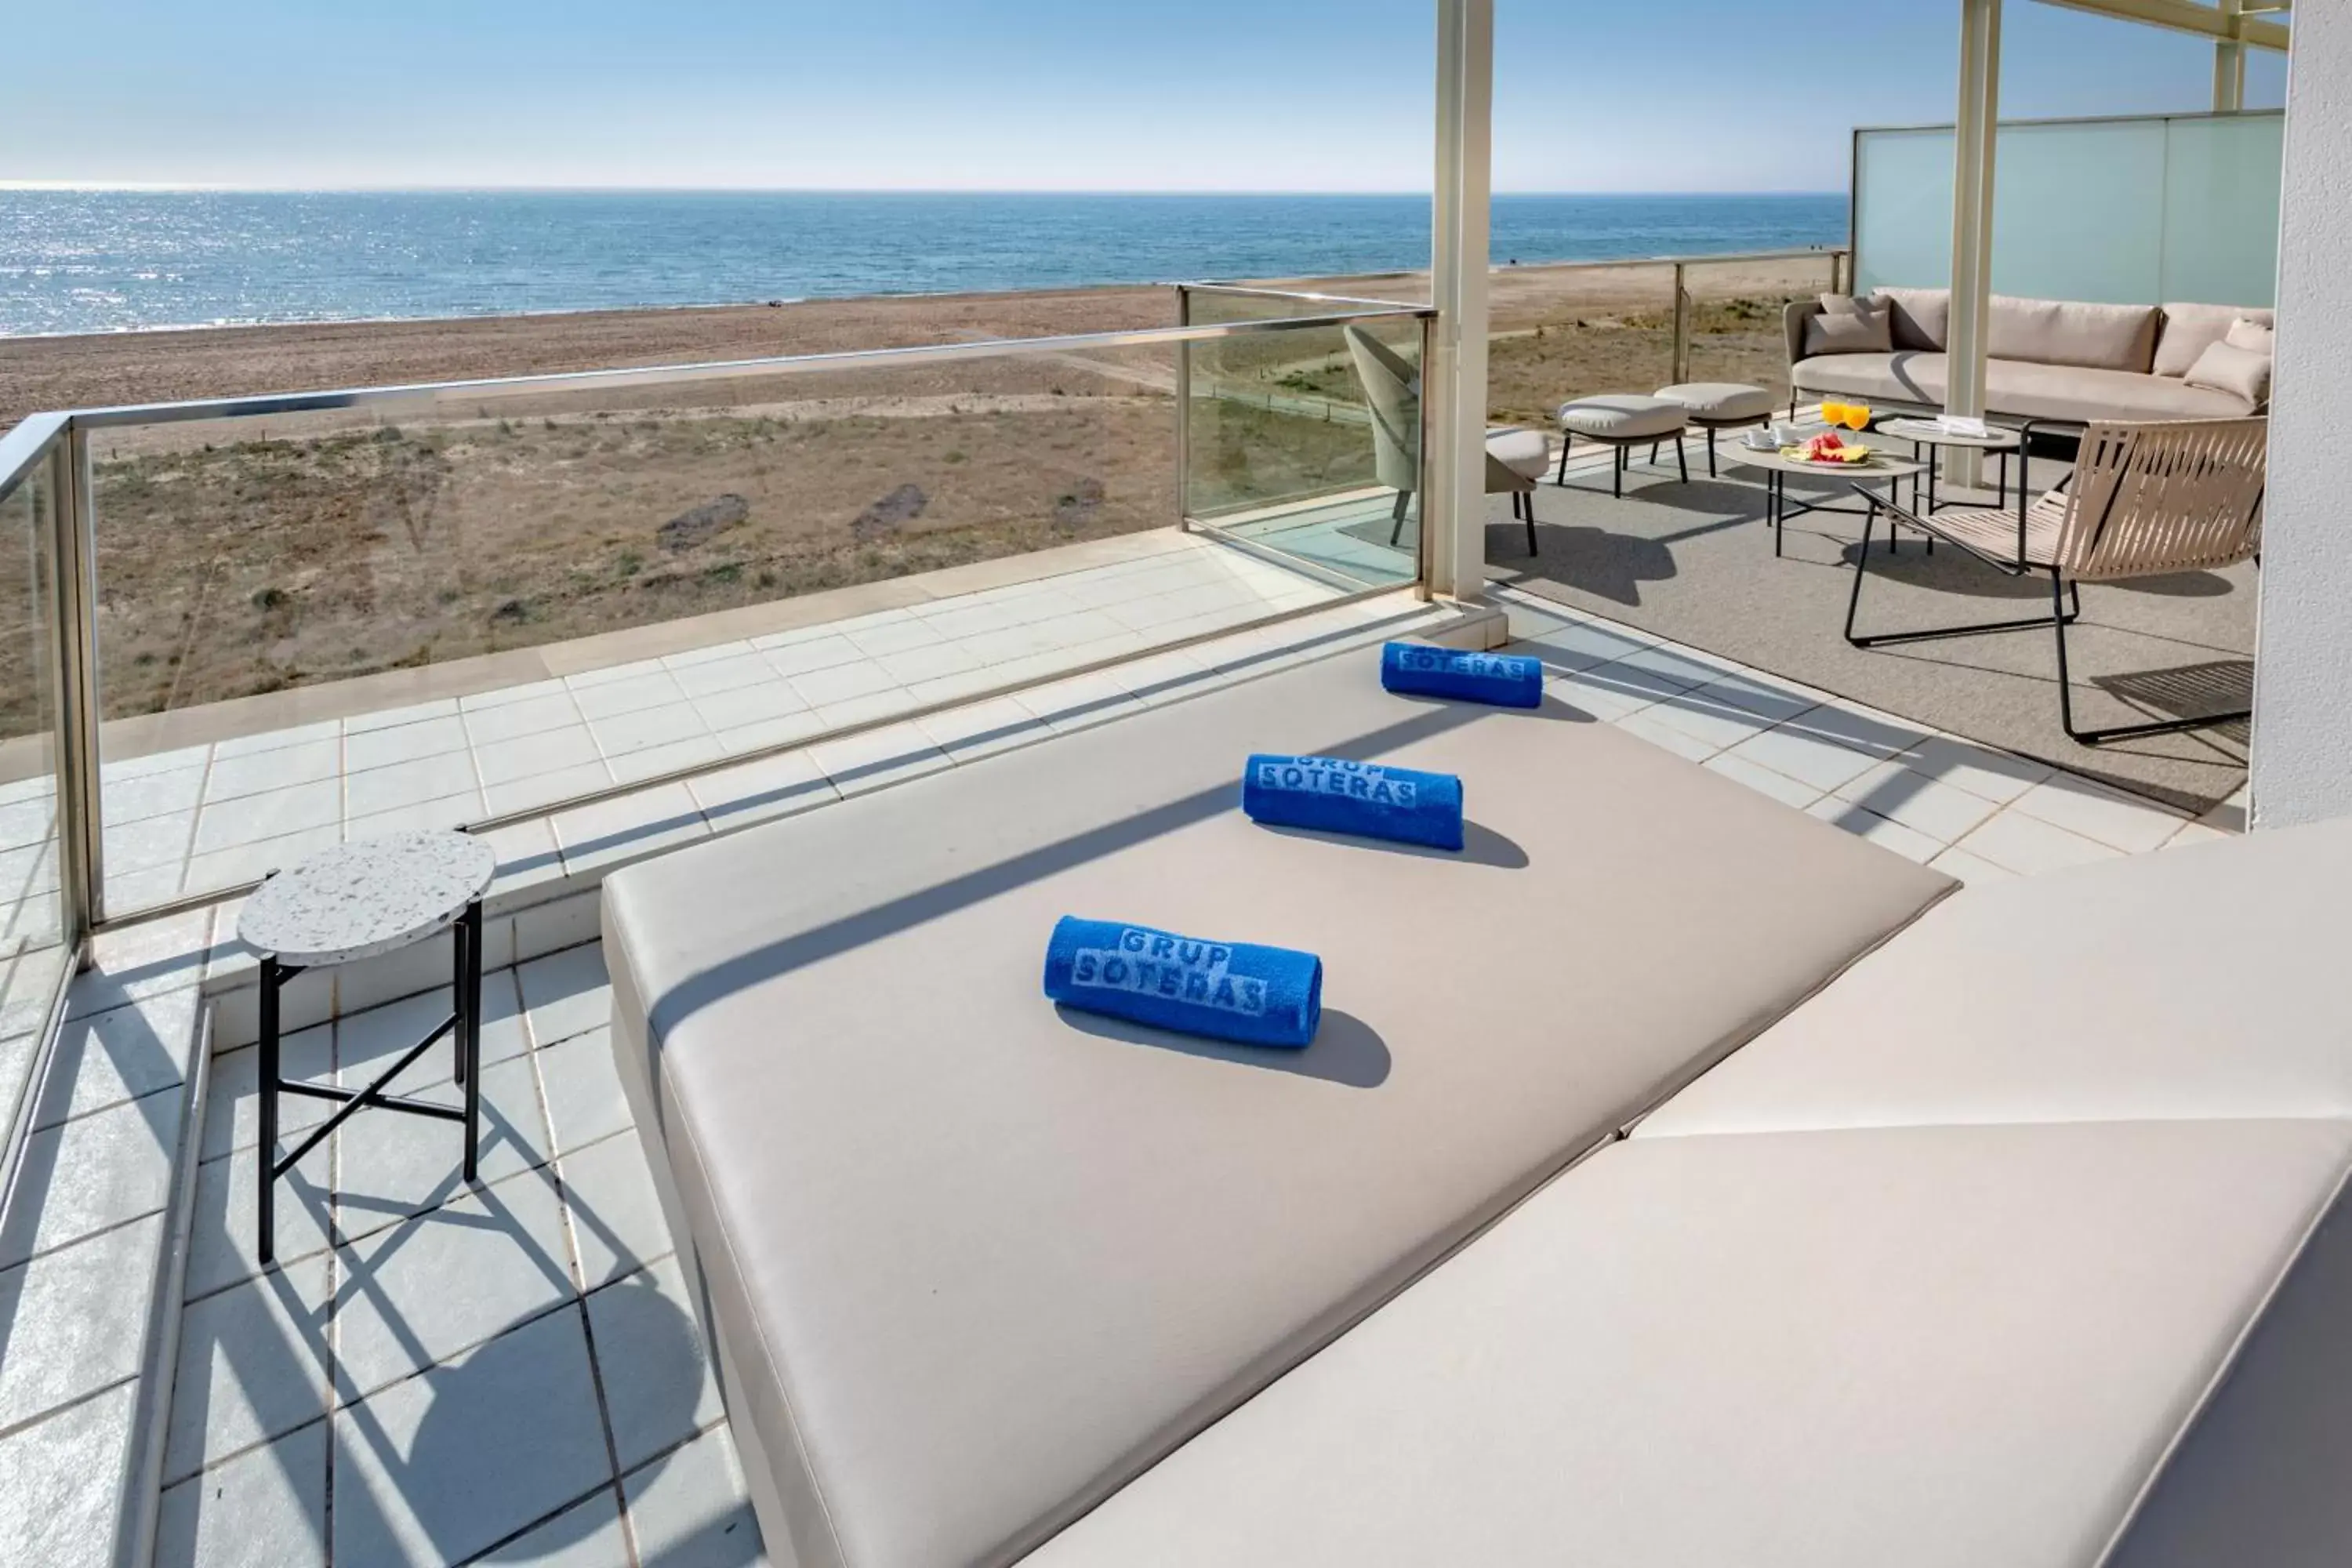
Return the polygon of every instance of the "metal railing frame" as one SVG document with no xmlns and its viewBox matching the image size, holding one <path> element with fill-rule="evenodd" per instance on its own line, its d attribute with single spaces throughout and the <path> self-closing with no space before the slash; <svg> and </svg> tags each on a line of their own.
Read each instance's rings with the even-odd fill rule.
<svg viewBox="0 0 2352 1568">
<path fill-rule="evenodd" d="M 202 420 L 252 419 L 346 410 L 388 413 L 490 403 L 503 399 L 1172 345 L 1182 365 L 1194 343 L 1327 330 L 1369 321 L 1415 321 L 1426 333 L 1431 307 L 1316 295 L 1294 295 L 1318 309 L 1310 314 L 1251 321 L 932 344 L 896 348 L 105 407 L 33 415 L 0 437 L 0 503 L 37 471 L 48 476 L 47 536 L 55 578 L 48 637 L 54 684 L 61 925 L 78 962 L 92 934 L 217 903 L 252 889 L 257 880 L 191 893 L 116 916 L 106 906 L 96 622 L 96 518 L 90 448 L 91 432 Z M 814 741 L 850 736 L 1035 686 L 1033 678 L 660 773 L 466 823 L 469 831 L 484 831 L 635 794 L 804 747 Z M 1176 648 L 1276 624 L 1324 607 L 1394 591 L 1391 586 L 1369 586 L 1336 599 L 1158 644 L 1147 652 Z M 1049 678 L 1060 679 L 1108 668 L 1139 656 L 1125 653 L 1074 666 Z M 1185 406 L 1178 405 L 1181 484 Z"/>
</svg>

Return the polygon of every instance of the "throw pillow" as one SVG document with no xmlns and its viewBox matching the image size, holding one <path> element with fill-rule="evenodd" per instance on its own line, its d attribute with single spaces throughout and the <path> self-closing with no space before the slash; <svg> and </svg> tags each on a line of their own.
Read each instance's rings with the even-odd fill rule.
<svg viewBox="0 0 2352 1568">
<path fill-rule="evenodd" d="M 2236 346 L 2225 341 L 2207 346 L 2183 379 L 2187 384 L 2231 394 L 2258 407 L 2268 400 L 2273 362 L 2269 355 Z"/>
<path fill-rule="evenodd" d="M 2243 318 L 2233 322 L 2223 340 L 2231 346 L 2267 356 L 2274 354 L 2275 330 Z"/>
<path fill-rule="evenodd" d="M 1807 321 L 1803 353 L 1808 357 L 1827 354 L 1892 352 L 1890 312 L 1885 306 L 1841 295 L 1825 294 L 1821 297 L 1822 311 Z"/>
</svg>

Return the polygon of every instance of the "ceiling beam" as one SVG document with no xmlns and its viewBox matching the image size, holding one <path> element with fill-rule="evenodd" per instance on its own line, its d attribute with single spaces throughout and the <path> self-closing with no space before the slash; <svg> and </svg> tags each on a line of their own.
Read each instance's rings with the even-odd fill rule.
<svg viewBox="0 0 2352 1568">
<path fill-rule="evenodd" d="M 2240 41 L 2248 46 L 2285 52 L 2291 37 L 2287 26 L 2249 15 L 2230 18 L 2219 7 L 2191 0 L 2043 0 L 2047 4 L 2113 18 L 2164 27 L 2220 41 Z"/>
</svg>

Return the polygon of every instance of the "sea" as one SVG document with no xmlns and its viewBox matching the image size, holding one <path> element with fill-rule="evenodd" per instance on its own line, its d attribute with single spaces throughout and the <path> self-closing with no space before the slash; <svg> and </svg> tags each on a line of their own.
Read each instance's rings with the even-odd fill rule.
<svg viewBox="0 0 2352 1568">
<path fill-rule="evenodd" d="M 0 189 L 0 336 L 87 333 L 271 322 L 442 318 L 508 313 L 724 304 L 815 298 L 1377 272 L 1425 267 L 1430 249 L 1426 195 L 541 191 L 283 192 Z M 1495 198 L 1491 247 L 1497 265 L 1818 247 L 1844 243 L 1847 198 L 1839 195 L 1505 195 Z"/>
</svg>

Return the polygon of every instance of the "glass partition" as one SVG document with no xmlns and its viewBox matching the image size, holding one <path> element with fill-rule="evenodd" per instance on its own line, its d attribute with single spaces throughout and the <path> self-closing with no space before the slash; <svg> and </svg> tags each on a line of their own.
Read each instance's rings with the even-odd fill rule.
<svg viewBox="0 0 2352 1568">
<path fill-rule="evenodd" d="M 1182 511 L 1189 522 L 1231 542 L 1270 549 L 1340 585 L 1393 586 L 1419 576 L 1418 494 L 1423 455 L 1420 380 L 1425 350 L 1421 319 L 1398 315 L 1268 335 L 1244 335 L 1184 346 Z M 1235 301 L 1230 296 L 1200 299 L 1195 306 L 1217 311 Z M 1272 301 L 1240 300 L 1242 310 L 1264 309 Z"/>
<path fill-rule="evenodd" d="M 103 416 L 90 431 L 108 915 L 235 887 L 352 837 L 520 814 L 1044 680 L 1413 579 L 1410 541 L 1401 568 L 1351 570 L 1276 521 L 1377 483 L 1364 400 L 1349 379 L 1342 325 L 1275 322 L 1188 342 L 1148 331 L 256 403 Z M 1216 389 L 1180 433 L 1179 353 L 1187 349 Z M 1420 318 L 1389 310 L 1361 324 L 1417 357 Z M 1235 525 L 1189 530 L 1179 496 Z M 1202 465 L 1179 481 L 1186 435 Z"/>
<path fill-rule="evenodd" d="M 68 969 L 64 906 L 59 893 L 55 640 L 56 594 L 52 508 L 57 500 L 51 447 L 34 453 L 16 470 L 16 482 L 0 473 L 0 1140 L 21 1094 L 33 1060 L 33 1039 Z"/>
<path fill-rule="evenodd" d="M 1488 411 L 1490 422 L 1557 431 L 1559 405 L 1571 398 L 1599 393 L 1651 392 L 1674 381 L 1674 268 L 1670 264 L 1654 263 L 1509 268 L 1496 271 L 1491 283 L 1488 357 Z"/>
<path fill-rule="evenodd" d="M 2266 307 L 2274 300 L 2284 121 L 2276 111 L 2240 114 L 2021 122 L 2000 126 L 1996 147 L 1993 287 L 1999 292 L 2029 297 L 2145 304 L 2186 300 Z M 1855 138 L 1854 217 L 1858 286 L 1944 286 L 1948 282 L 1952 231 L 1952 132 L 1944 128 L 1859 131 Z"/>
<path fill-rule="evenodd" d="M 1729 383 L 1764 387 L 1773 394 L 1776 405 L 1784 405 L 1790 393 L 1784 314 L 1789 303 L 1812 299 L 1832 288 L 1842 259 L 1831 252 L 1817 256 L 1726 262 L 1694 261 L 1685 265 L 1685 287 L 1689 298 L 1685 381 Z"/>
</svg>

